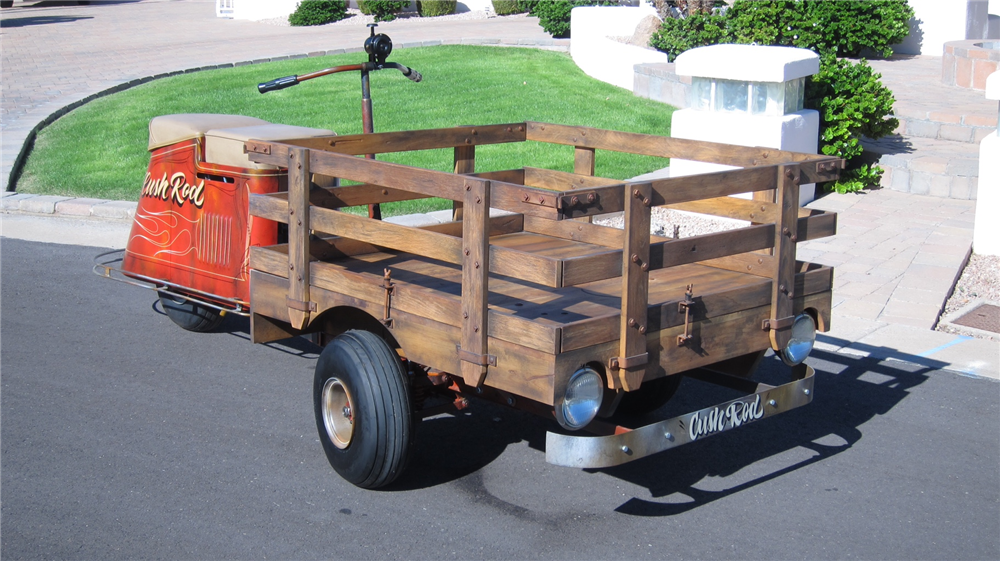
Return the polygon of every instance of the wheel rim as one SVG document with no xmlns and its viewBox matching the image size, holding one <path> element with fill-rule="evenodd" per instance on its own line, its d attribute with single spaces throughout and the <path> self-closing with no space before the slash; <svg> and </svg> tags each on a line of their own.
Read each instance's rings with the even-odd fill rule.
<svg viewBox="0 0 1000 561">
<path fill-rule="evenodd" d="M 350 444 L 353 436 L 354 426 L 354 409 L 351 397 L 344 384 L 337 378 L 330 378 L 325 383 L 322 394 L 322 415 L 326 432 L 333 445 L 340 449 L 346 449 Z"/>
</svg>

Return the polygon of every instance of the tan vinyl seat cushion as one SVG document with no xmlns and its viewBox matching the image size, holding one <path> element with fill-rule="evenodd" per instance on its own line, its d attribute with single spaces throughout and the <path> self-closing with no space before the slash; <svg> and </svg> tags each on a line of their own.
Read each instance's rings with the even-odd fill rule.
<svg viewBox="0 0 1000 561">
<path fill-rule="evenodd" d="M 175 114 L 155 117 L 149 122 L 149 151 L 185 140 L 202 137 L 208 130 L 271 124 L 261 119 L 238 115 L 214 114 Z"/>
<path fill-rule="evenodd" d="M 251 139 L 276 141 L 300 138 L 308 138 L 326 136 L 335 136 L 336 132 L 329 130 L 268 123 L 258 125 L 215 129 L 205 132 L 206 153 L 205 157 L 206 163 L 253 169 L 275 169 L 275 166 L 255 163 L 250 161 L 244 151 L 244 143 Z"/>
</svg>

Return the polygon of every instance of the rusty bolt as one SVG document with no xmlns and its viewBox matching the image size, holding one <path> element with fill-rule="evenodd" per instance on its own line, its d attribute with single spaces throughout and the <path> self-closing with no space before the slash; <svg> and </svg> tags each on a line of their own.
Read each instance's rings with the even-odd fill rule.
<svg viewBox="0 0 1000 561">
<path fill-rule="evenodd" d="M 649 270 L 649 266 L 647 263 L 643 263 L 640 267 L 642 271 L 647 271 Z"/>
<path fill-rule="evenodd" d="M 797 242 L 797 235 L 792 235 L 790 238 L 791 241 L 793 242 Z"/>
<path fill-rule="evenodd" d="M 633 254 L 631 257 L 631 261 L 634 263 L 639 263 L 640 259 L 638 255 L 637 254 Z"/>
<path fill-rule="evenodd" d="M 470 250 L 465 248 L 464 253 L 466 256 L 470 255 Z"/>
<path fill-rule="evenodd" d="M 574 206 L 579 205 L 579 197 L 574 195 L 571 199 L 571 204 Z"/>
<path fill-rule="evenodd" d="M 646 327 L 644 326 L 640 326 L 638 329 L 639 333 L 644 335 L 646 332 Z"/>
<path fill-rule="evenodd" d="M 540 204 L 544 204 L 545 200 L 544 197 L 539 197 L 539 202 Z"/>
<path fill-rule="evenodd" d="M 593 193 L 591 193 L 587 195 L 588 202 L 592 203 L 595 202 L 596 198 L 596 195 Z"/>
<path fill-rule="evenodd" d="M 468 317 L 468 313 L 464 311 L 462 315 L 463 319 L 467 319 Z"/>
<path fill-rule="evenodd" d="M 474 332 L 478 333 L 480 329 L 479 325 L 474 327 Z"/>
<path fill-rule="evenodd" d="M 388 195 L 388 190 L 384 189 L 382 191 L 382 195 Z"/>
<path fill-rule="evenodd" d="M 294 264 L 289 264 L 289 270 L 294 270 Z"/>
<path fill-rule="evenodd" d="M 465 184 L 465 190 L 467 191 L 471 191 L 471 185 L 467 184 Z"/>
<path fill-rule="evenodd" d="M 526 193 L 523 198 L 524 202 L 529 202 L 530 200 L 530 195 Z"/>
<path fill-rule="evenodd" d="M 478 204 L 482 202 L 482 201 L 481 197 L 477 196 L 476 199 L 476 203 Z"/>
<path fill-rule="evenodd" d="M 639 190 L 637 189 L 633 191 L 633 196 L 636 198 L 641 198 L 642 196 Z"/>
<path fill-rule="evenodd" d="M 789 179 L 793 179 L 794 177 L 794 172 L 791 170 L 786 170 L 785 175 L 786 178 Z"/>
<path fill-rule="evenodd" d="M 295 210 L 293 209 L 289 209 L 289 215 L 293 215 L 295 214 Z"/>
<path fill-rule="evenodd" d="M 635 320 L 630 318 L 628 321 L 628 326 L 631 327 L 635 327 L 637 323 Z"/>
<path fill-rule="evenodd" d="M 474 263 L 474 266 L 476 269 L 480 268 L 480 264 L 478 261 Z"/>
</svg>

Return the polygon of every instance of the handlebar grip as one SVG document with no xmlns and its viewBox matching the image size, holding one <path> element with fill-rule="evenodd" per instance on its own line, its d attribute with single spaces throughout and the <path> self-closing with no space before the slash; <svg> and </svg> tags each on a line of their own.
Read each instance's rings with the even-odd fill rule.
<svg viewBox="0 0 1000 561">
<path fill-rule="evenodd" d="M 290 87 L 299 84 L 298 76 L 293 75 L 276 79 L 268 82 L 258 84 L 258 89 L 261 94 Z"/>
<path fill-rule="evenodd" d="M 411 80 L 415 82 L 420 82 L 422 79 L 422 75 L 417 71 L 411 68 L 408 74 L 403 74 Z"/>
</svg>

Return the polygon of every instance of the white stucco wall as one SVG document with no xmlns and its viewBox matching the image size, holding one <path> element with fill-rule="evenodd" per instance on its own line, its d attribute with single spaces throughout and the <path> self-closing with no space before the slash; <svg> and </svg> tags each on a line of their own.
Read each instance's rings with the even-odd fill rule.
<svg viewBox="0 0 1000 561">
<path fill-rule="evenodd" d="M 671 137 L 716 142 L 753 147 L 767 147 L 807 153 L 818 153 L 819 113 L 814 110 L 803 110 L 781 117 L 765 117 L 731 113 L 701 111 L 689 108 L 673 112 L 671 127 Z M 734 168 L 730 166 L 671 158 L 670 177 L 716 172 Z M 800 187 L 800 206 L 812 201 L 815 196 L 815 184 L 807 184 Z"/>
<path fill-rule="evenodd" d="M 631 37 L 639 23 L 646 16 L 656 14 L 655 9 L 648 6 L 635 7 L 578 7 L 571 11 L 571 40 L 570 53 L 577 66 L 591 77 L 632 91 L 634 81 L 634 65 L 644 63 L 669 62 L 665 53 L 619 42 L 608 37 Z"/>
<path fill-rule="evenodd" d="M 996 130 L 980 143 L 978 187 L 974 228 L 973 249 L 979 255 L 1000 255 L 1000 222 L 997 218 L 1000 214 L 1000 139 Z M 1000 72 L 995 72 L 987 79 L 985 95 L 990 100 L 1000 100 Z"/>
<path fill-rule="evenodd" d="M 989 13 L 1000 13 L 992 10 L 997 9 L 996 0 L 948 0 L 944 3 L 940 0 L 908 0 L 909 5 L 914 9 L 915 14 L 911 22 L 911 34 L 901 44 L 894 46 L 894 51 L 899 54 L 942 56 L 944 43 L 950 41 L 989 38 Z"/>
</svg>

